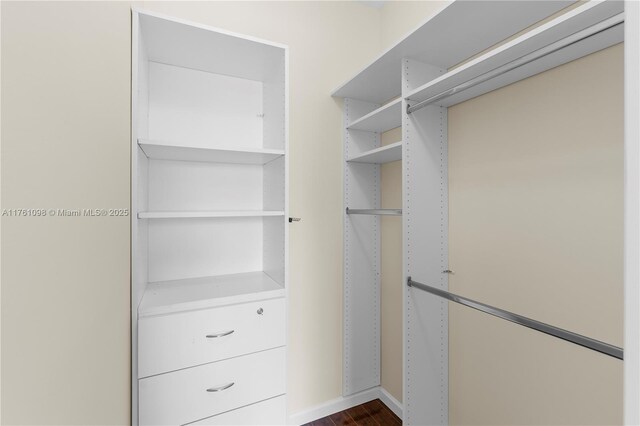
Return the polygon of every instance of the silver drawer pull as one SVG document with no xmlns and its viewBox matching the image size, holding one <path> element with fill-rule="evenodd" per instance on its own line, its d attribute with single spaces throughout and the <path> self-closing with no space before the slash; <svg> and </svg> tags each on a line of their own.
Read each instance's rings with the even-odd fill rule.
<svg viewBox="0 0 640 426">
<path fill-rule="evenodd" d="M 234 333 L 235 330 L 230 330 L 230 331 L 214 334 L 212 334 L 206 335 L 206 338 L 217 338 L 227 336 L 233 333 Z"/>
<path fill-rule="evenodd" d="M 230 383 L 219 387 L 211 388 L 206 389 L 207 392 L 217 392 L 225 390 L 231 387 L 236 383 L 234 382 L 232 382 Z"/>
</svg>

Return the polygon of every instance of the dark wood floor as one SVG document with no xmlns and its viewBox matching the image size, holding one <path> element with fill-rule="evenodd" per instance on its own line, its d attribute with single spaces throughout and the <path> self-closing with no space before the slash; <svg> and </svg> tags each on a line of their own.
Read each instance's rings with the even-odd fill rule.
<svg viewBox="0 0 640 426">
<path fill-rule="evenodd" d="M 340 426 L 344 425 L 357 426 L 402 426 L 402 421 L 391 410 L 378 399 L 369 402 L 329 416 L 315 421 L 303 426 Z"/>
</svg>

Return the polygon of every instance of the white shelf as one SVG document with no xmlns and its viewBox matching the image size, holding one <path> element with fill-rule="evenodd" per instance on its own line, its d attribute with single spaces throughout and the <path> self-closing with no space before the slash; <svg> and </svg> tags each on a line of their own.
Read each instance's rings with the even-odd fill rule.
<svg viewBox="0 0 640 426">
<path fill-rule="evenodd" d="M 541 58 L 507 72 L 511 63 L 551 44 L 586 29 L 607 19 L 623 13 L 623 2 L 615 1 L 590 2 L 571 11 L 445 74 L 427 83 L 405 96 L 414 103 L 451 91 L 451 95 L 435 101 L 434 104 L 448 107 L 491 91 L 587 55 L 623 41 L 624 36 L 623 25 L 619 25 L 582 40 Z M 476 78 L 481 79 L 484 74 L 491 71 L 499 75 L 465 90 L 457 92 L 453 89 Z M 499 67 L 504 67 L 506 72 L 500 74 Z"/>
<path fill-rule="evenodd" d="M 147 212 L 138 212 L 138 219 L 162 219 L 185 218 L 220 218 L 243 217 L 254 217 L 277 216 L 284 216 L 284 211 L 149 211 Z"/>
<path fill-rule="evenodd" d="M 148 284 L 138 309 L 138 316 L 142 317 L 180 312 L 259 300 L 284 297 L 285 293 L 284 287 L 275 281 L 262 271 L 209 277 L 194 278 L 160 282 L 153 282 Z"/>
<path fill-rule="evenodd" d="M 356 120 L 346 127 L 349 129 L 362 130 L 376 132 L 382 132 L 401 126 L 402 110 L 402 99 L 399 98 L 391 102 Z"/>
<path fill-rule="evenodd" d="M 401 160 L 402 156 L 402 141 L 371 150 L 347 159 L 347 162 L 363 163 L 378 164 L 382 164 L 391 162 Z"/>
<path fill-rule="evenodd" d="M 451 1 L 437 13 L 417 28 L 334 91 L 332 96 L 352 98 L 379 104 L 401 94 L 401 75 L 400 70 L 402 58 L 410 58 L 443 69 L 447 69 L 513 35 L 525 28 L 549 16 L 570 5 L 574 1 L 486 1 Z"/>
<path fill-rule="evenodd" d="M 138 144 L 148 158 L 153 159 L 187 161 L 210 162 L 242 164 L 265 164 L 284 155 L 284 150 L 264 149 L 236 149 L 210 148 L 199 146 L 190 146 L 178 145 L 167 142 L 153 140 L 139 139 Z"/>
</svg>

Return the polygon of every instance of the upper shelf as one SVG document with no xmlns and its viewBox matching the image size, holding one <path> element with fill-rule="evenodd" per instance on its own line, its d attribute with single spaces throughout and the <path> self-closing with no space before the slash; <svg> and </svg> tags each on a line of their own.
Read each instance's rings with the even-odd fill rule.
<svg viewBox="0 0 640 426">
<path fill-rule="evenodd" d="M 402 156 L 402 142 L 397 142 L 359 154 L 347 159 L 347 162 L 363 163 L 378 164 L 382 164 L 391 162 L 401 160 Z"/>
<path fill-rule="evenodd" d="M 574 0 L 550 1 L 529 0 L 523 1 L 496 1 L 479 0 L 450 2 L 437 13 L 372 62 L 333 92 L 332 96 L 353 98 L 379 104 L 401 94 L 401 58 L 409 58 L 441 68 L 447 69 L 513 35 L 525 28 L 555 13 L 571 4 Z"/>
<path fill-rule="evenodd" d="M 147 157 L 151 159 L 209 162 L 245 164 L 264 164 L 284 155 L 284 150 L 264 149 L 221 149 L 192 146 L 184 146 L 161 141 L 140 139 L 138 143 L 140 147 Z"/>
<path fill-rule="evenodd" d="M 423 85 L 404 97 L 413 105 L 417 102 L 431 103 L 442 106 L 450 106 L 483 94 L 579 58 L 623 41 L 624 36 L 623 23 L 623 1 L 607 1 L 605 2 L 589 2 L 552 20 L 545 24 Z"/>
<path fill-rule="evenodd" d="M 401 108 L 403 99 L 399 98 L 389 103 L 354 121 L 354 122 L 347 126 L 348 129 L 362 130 L 376 132 L 382 132 L 401 126 L 402 112 Z"/>
</svg>

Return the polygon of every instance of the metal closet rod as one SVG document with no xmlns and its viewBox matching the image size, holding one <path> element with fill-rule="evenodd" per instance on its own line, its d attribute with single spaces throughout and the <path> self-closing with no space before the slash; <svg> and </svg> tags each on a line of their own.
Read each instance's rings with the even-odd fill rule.
<svg viewBox="0 0 640 426">
<path fill-rule="evenodd" d="M 609 344 L 544 323 L 488 305 L 427 285 L 414 281 L 409 277 L 407 280 L 407 285 L 451 301 L 509 321 L 587 348 L 618 359 L 623 360 L 623 349 Z"/>
<path fill-rule="evenodd" d="M 353 214 L 372 215 L 391 215 L 395 216 L 402 215 L 402 209 L 351 209 L 347 207 L 346 212 L 347 215 Z"/>
<path fill-rule="evenodd" d="M 448 97 L 516 69 L 555 52 L 624 23 L 624 13 L 620 13 L 583 30 L 580 31 L 512 61 L 481 75 L 410 106 L 407 106 L 407 113 L 409 114 L 441 99 Z M 407 97 L 406 101 L 411 101 Z"/>
</svg>

